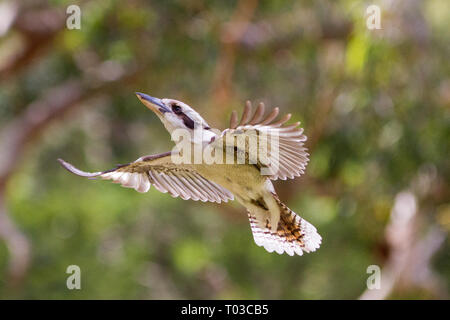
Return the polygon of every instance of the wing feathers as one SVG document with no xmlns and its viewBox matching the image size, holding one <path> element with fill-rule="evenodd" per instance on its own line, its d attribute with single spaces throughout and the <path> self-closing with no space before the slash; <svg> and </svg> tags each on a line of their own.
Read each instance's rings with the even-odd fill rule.
<svg viewBox="0 0 450 320">
<path fill-rule="evenodd" d="M 239 124 L 236 127 L 237 119 L 237 115 L 234 110 L 230 122 L 230 129 L 223 131 L 222 137 L 228 140 L 227 136 L 233 137 L 240 135 L 245 135 L 250 138 L 256 135 L 259 142 L 267 145 L 267 155 L 261 155 L 262 152 L 251 149 L 245 150 L 248 152 L 259 152 L 262 157 L 266 160 L 262 166 L 266 165 L 270 168 L 271 180 L 291 178 L 291 179 L 304 173 L 304 171 L 309 160 L 304 143 L 307 138 L 303 133 L 303 129 L 299 128 L 300 122 L 290 124 L 286 124 L 292 116 L 288 113 L 276 121 L 280 109 L 275 108 L 265 117 L 263 116 L 265 107 L 263 103 L 259 104 L 252 116 L 252 110 L 251 103 L 247 101 Z"/>
<path fill-rule="evenodd" d="M 290 120 L 290 119 L 292 115 L 289 113 L 284 116 L 278 121 L 271 124 L 272 127 L 280 127 L 285 123 Z"/>
<path fill-rule="evenodd" d="M 251 109 L 251 103 L 250 101 L 246 101 L 246 102 L 242 116 L 241 120 L 239 123 L 238 127 L 243 125 L 247 124 L 249 119 L 250 119 Z"/>
<path fill-rule="evenodd" d="M 207 201 L 215 201 L 217 200 L 217 196 L 215 194 L 211 197 L 209 189 L 206 188 L 199 184 L 199 179 L 195 179 L 194 177 L 189 177 L 187 173 L 186 173 L 179 177 L 184 185 L 185 185 L 198 195 L 199 199 L 204 202 Z M 187 179 L 185 178 L 186 174 L 192 183 L 190 184 L 189 184 Z"/>
<path fill-rule="evenodd" d="M 90 177 L 96 177 L 105 172 L 97 172 L 91 173 L 82 171 L 78 169 L 69 163 L 60 158 L 58 159 L 57 159 L 64 168 L 70 172 L 80 176 L 92 178 Z"/>
<path fill-rule="evenodd" d="M 266 125 L 270 123 L 272 121 L 277 117 L 279 112 L 279 108 L 277 107 L 271 111 L 271 112 L 266 118 L 266 119 L 261 122 L 260 125 Z"/>
<path fill-rule="evenodd" d="M 249 124 L 251 125 L 255 125 L 259 123 L 262 119 L 264 113 L 265 107 L 263 103 L 261 103 L 263 102 L 259 103 L 255 112 L 252 119 L 250 120 Z"/>
<path fill-rule="evenodd" d="M 204 202 L 209 201 L 219 203 L 223 201 L 226 202 L 234 198 L 233 194 L 219 185 L 202 177 L 199 173 L 190 168 L 175 165 L 171 161 L 171 153 L 164 153 L 164 154 L 142 157 L 135 161 L 125 165 L 121 165 L 114 169 L 101 172 L 95 172 L 91 173 L 80 170 L 61 159 L 58 159 L 62 166 L 71 172 L 80 176 L 91 178 L 99 177 L 103 179 L 111 180 L 115 183 L 118 183 L 127 188 L 133 188 L 137 191 L 143 193 L 147 192 L 153 184 L 158 191 L 165 193 L 169 193 L 174 197 L 180 197 L 185 200 L 190 199 L 195 201 L 200 200 Z"/>
<path fill-rule="evenodd" d="M 230 118 L 230 128 L 235 129 L 238 125 L 238 118 L 237 111 L 233 110 L 235 111 L 232 111 L 232 114 Z"/>
<path fill-rule="evenodd" d="M 168 192 L 167 190 L 162 184 L 159 180 L 155 171 L 151 170 L 150 169 L 148 173 L 150 180 L 157 190 L 163 193 L 167 193 Z"/>
</svg>

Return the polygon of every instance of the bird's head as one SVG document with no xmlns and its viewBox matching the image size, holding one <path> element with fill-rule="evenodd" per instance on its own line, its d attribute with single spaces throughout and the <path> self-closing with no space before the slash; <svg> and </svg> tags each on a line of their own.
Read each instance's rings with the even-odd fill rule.
<svg viewBox="0 0 450 320">
<path fill-rule="evenodd" d="M 211 129 L 204 119 L 192 108 L 188 105 L 180 101 L 172 99 L 161 99 L 150 96 L 149 95 L 137 92 L 136 95 L 143 104 L 157 115 L 171 135 L 176 129 L 184 129 L 191 133 L 192 138 L 193 136 L 194 130 L 199 129 L 203 132 L 201 138 L 202 142 L 210 141 L 212 134 Z"/>
</svg>

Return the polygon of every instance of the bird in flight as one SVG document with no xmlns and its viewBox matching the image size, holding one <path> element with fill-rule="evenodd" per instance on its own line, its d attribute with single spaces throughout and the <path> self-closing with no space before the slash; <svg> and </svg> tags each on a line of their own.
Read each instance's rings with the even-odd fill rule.
<svg viewBox="0 0 450 320">
<path fill-rule="evenodd" d="M 58 159 L 62 166 L 72 173 L 82 177 L 107 179 L 143 193 L 147 192 L 152 185 L 160 192 L 169 193 L 172 197 L 220 203 L 235 199 L 246 208 L 255 244 L 263 247 L 269 252 L 286 253 L 292 256 L 314 251 L 319 248 L 322 240 L 315 227 L 290 209 L 280 200 L 270 180 L 280 180 L 292 179 L 303 174 L 308 161 L 308 154 L 304 145 L 306 138 L 298 122 L 290 125 L 285 124 L 292 115 L 288 114 L 276 121 L 280 109 L 275 108 L 264 117 L 264 104 L 260 103 L 253 113 L 251 104 L 248 100 L 239 122 L 236 110 L 232 113 L 229 128 L 221 132 L 211 128 L 195 110 L 183 102 L 172 99 L 160 99 L 141 93 L 135 93 L 140 101 L 156 114 L 172 137 L 177 136 L 185 142 L 179 147 L 165 153 L 145 156 L 127 164 L 120 165 L 113 169 L 97 172 L 83 172 L 62 159 Z M 208 150 L 210 157 L 206 160 L 206 150 L 201 154 L 200 159 L 193 159 L 190 151 L 194 150 L 194 155 L 198 147 Z"/>
</svg>

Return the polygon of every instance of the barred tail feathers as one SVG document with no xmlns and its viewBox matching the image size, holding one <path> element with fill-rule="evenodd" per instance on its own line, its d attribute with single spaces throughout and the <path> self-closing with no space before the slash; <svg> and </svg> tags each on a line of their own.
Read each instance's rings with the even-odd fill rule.
<svg viewBox="0 0 450 320">
<path fill-rule="evenodd" d="M 255 243 L 259 246 L 263 246 L 269 253 L 274 251 L 280 254 L 285 252 L 289 255 L 293 256 L 294 254 L 303 255 L 303 252 L 312 252 L 319 248 L 322 239 L 314 226 L 298 215 L 281 202 L 274 193 L 274 197 L 280 208 L 280 217 L 276 231 L 272 231 L 270 223 L 267 219 L 263 228 L 260 223 L 258 223 L 256 215 L 247 210 L 251 228 Z"/>
</svg>

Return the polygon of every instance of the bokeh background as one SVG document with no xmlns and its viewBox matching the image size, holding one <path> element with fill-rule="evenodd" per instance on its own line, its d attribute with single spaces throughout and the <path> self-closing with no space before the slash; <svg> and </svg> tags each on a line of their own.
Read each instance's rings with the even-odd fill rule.
<svg viewBox="0 0 450 320">
<path fill-rule="evenodd" d="M 361 299 L 447 299 L 450 282 L 450 244 L 447 236 L 450 228 L 450 2 L 443 0 L 411 1 L 212 1 L 200 0 L 146 1 L 11 0 L 0 4 L 0 298 L 47 299 L 172 299 Z M 175 199 L 152 188 L 146 195 L 105 181 L 90 181 L 68 174 L 55 160 L 61 157 L 88 171 L 107 169 L 148 154 L 169 151 L 173 145 L 159 120 L 137 100 L 134 91 L 183 100 L 198 110 L 213 127 L 225 129 L 232 109 L 241 110 L 246 99 L 291 112 L 295 121 L 301 121 L 307 135 L 311 159 L 305 175 L 294 180 L 275 183 L 282 201 L 316 226 L 324 239 L 319 251 L 299 257 L 271 254 L 254 244 L 244 208 L 235 203 L 220 205 Z M 66 8 L 74 3 L 81 8 L 81 30 L 66 28 Z M 366 290 L 367 269 L 371 264 L 381 267 L 381 290 Z M 381 30 L 368 30 L 366 8 L 373 3 L 381 8 Z M 78 265 L 81 269 L 81 290 L 67 290 L 67 266 Z"/>
</svg>

